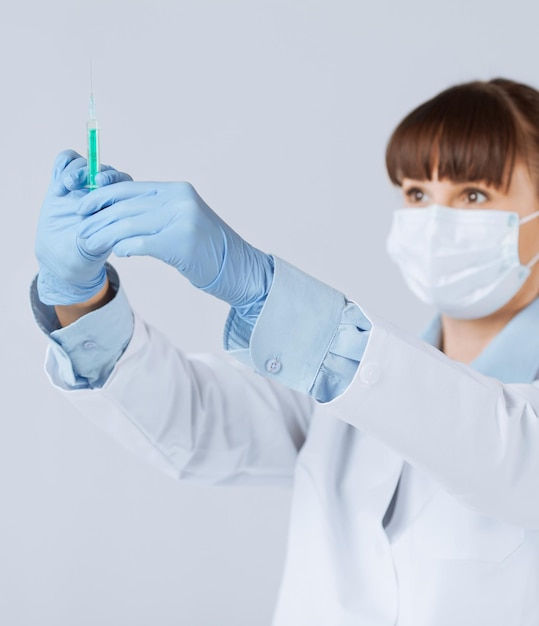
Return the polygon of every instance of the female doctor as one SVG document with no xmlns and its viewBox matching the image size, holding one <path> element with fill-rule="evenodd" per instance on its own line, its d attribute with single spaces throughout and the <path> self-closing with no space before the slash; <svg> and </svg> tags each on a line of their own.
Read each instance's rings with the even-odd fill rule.
<svg viewBox="0 0 539 626">
<path fill-rule="evenodd" d="M 36 248 L 40 269 L 31 294 L 37 322 L 51 336 L 46 365 L 50 380 L 86 415 L 127 447 L 176 478 L 214 484 L 291 484 L 293 497 L 286 564 L 274 620 L 274 626 L 538 626 L 539 617 L 539 298 L 539 92 L 527 86 L 500 79 L 451 87 L 410 113 L 396 129 L 386 150 L 390 180 L 402 188 L 404 208 L 396 211 L 387 247 L 413 292 L 441 312 L 420 340 L 408 336 L 359 304 L 282 260 L 256 250 L 224 223 L 187 183 L 136 182 L 111 167 L 100 174 L 100 189 L 85 192 L 85 160 L 70 150 L 59 155 L 39 220 Z M 115 270 L 105 262 L 112 251 L 118 256 L 151 255 L 177 268 L 193 285 L 230 303 L 223 357 L 185 355 L 131 311 Z"/>
</svg>

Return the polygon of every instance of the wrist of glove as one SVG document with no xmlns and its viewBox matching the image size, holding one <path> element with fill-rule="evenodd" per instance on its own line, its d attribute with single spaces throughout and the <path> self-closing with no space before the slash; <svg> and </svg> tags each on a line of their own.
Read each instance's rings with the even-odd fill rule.
<svg viewBox="0 0 539 626">
<path fill-rule="evenodd" d="M 241 256 L 235 254 L 234 261 L 238 258 L 242 259 L 245 267 L 241 268 L 239 275 L 250 275 L 249 283 L 240 280 L 232 281 L 225 275 L 237 272 L 237 266 L 231 269 L 227 266 L 229 262 L 226 251 L 220 272 L 212 283 L 205 287 L 198 287 L 203 291 L 225 301 L 233 307 L 242 318 L 250 322 L 254 323 L 258 317 L 265 302 L 273 281 L 274 269 L 273 257 L 243 242 L 250 249 L 244 250 Z M 257 289 L 253 290 L 252 285 L 257 285 Z"/>
<path fill-rule="evenodd" d="M 77 277 L 69 281 L 50 271 L 46 268 L 40 267 L 37 279 L 37 289 L 39 298 L 42 303 L 48 305 L 68 305 L 77 304 L 89 300 L 103 289 L 107 277 L 105 268 L 103 264 L 94 277 L 89 277 L 84 281 L 76 282 Z"/>
</svg>

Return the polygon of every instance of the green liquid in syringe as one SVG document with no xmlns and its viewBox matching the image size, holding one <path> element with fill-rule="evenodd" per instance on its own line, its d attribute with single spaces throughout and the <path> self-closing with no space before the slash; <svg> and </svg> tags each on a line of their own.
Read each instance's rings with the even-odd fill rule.
<svg viewBox="0 0 539 626">
<path fill-rule="evenodd" d="M 87 188 L 92 189 L 98 188 L 95 180 L 96 176 L 99 172 L 99 134 L 98 128 L 88 128 L 88 135 L 87 139 L 88 151 L 88 171 Z"/>
</svg>

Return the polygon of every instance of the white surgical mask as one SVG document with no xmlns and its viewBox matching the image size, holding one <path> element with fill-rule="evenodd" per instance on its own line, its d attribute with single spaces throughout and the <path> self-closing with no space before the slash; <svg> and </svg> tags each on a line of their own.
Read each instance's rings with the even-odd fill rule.
<svg viewBox="0 0 539 626">
<path fill-rule="evenodd" d="M 388 253 L 399 267 L 409 288 L 423 301 L 434 306 L 442 313 L 454 318 L 473 319 L 484 317 L 498 310 L 514 297 L 530 274 L 531 268 L 539 259 L 539 253 L 526 265 L 521 264 L 518 250 L 519 226 L 539 216 L 539 211 L 520 219 L 516 212 L 481 209 L 459 209 L 432 205 L 425 208 L 404 208 L 396 211 L 387 243 Z"/>
</svg>

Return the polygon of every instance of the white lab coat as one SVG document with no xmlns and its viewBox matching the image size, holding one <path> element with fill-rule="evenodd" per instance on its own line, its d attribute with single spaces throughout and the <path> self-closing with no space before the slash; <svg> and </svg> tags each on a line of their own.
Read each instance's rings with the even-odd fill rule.
<svg viewBox="0 0 539 626">
<path fill-rule="evenodd" d="M 131 450 L 175 477 L 215 484 L 289 484 L 294 486 L 286 566 L 274 621 L 275 626 L 531 626 L 539 625 L 539 391 L 538 383 L 506 384 L 446 358 L 441 352 L 370 315 L 373 327 L 358 373 L 346 393 L 324 406 L 223 357 L 184 355 L 159 333 L 136 318 L 133 339 L 103 389 L 64 391 L 80 410 Z M 381 523 L 399 483 L 394 514 L 386 528 Z M 55 357 L 49 353 L 48 370 L 53 381 L 61 388 Z M 512 359 L 529 346 L 516 346 Z M 532 323 L 536 335 L 539 323 Z"/>
</svg>

